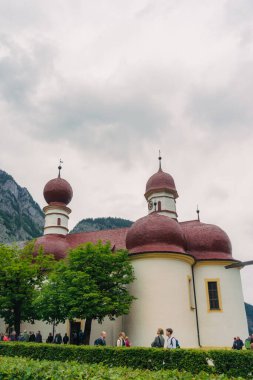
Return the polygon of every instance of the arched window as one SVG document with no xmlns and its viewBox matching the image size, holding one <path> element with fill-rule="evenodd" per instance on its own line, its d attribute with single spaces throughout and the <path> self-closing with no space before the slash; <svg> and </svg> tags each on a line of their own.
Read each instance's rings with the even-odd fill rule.
<svg viewBox="0 0 253 380">
<path fill-rule="evenodd" d="M 61 218 L 57 218 L 57 225 L 60 226 L 61 226 Z"/>
<path fill-rule="evenodd" d="M 158 211 L 161 211 L 161 201 L 158 201 Z"/>
</svg>

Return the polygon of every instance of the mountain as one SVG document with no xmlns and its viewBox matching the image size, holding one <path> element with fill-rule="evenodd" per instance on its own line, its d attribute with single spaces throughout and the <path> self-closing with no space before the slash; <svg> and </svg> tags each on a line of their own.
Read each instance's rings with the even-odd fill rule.
<svg viewBox="0 0 253 380">
<path fill-rule="evenodd" d="M 27 189 L 19 186 L 11 176 L 4 171 L 0 170 L 0 243 L 7 243 L 19 241 L 30 240 L 43 234 L 44 218 L 44 214 L 37 203 L 33 199 Z"/>
<path fill-rule="evenodd" d="M 126 227 L 130 227 L 133 223 L 132 221 L 125 219 L 113 217 L 103 217 L 99 218 L 90 218 L 82 219 L 73 229 L 70 233 L 88 232 L 93 231 L 122 228 Z"/>
<path fill-rule="evenodd" d="M 249 332 L 251 334 L 253 334 L 253 305 L 246 303 L 245 304 L 245 308 L 247 317 Z"/>
</svg>

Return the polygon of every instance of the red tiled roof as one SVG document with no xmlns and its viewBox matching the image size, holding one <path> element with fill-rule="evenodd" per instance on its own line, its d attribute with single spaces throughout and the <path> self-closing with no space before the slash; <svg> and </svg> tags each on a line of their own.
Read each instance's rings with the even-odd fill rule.
<svg viewBox="0 0 253 380">
<path fill-rule="evenodd" d="M 154 213 L 138 220 L 132 227 L 118 229 L 76 233 L 67 235 L 50 234 L 42 236 L 36 240 L 35 253 L 39 246 L 43 246 L 46 253 L 53 253 L 57 259 L 61 259 L 65 257 L 69 249 L 74 248 L 81 244 L 89 242 L 96 243 L 100 240 L 104 243 L 110 240 L 112 248 L 119 249 L 126 249 L 126 240 L 130 253 L 155 252 L 170 252 L 187 253 L 192 256 L 197 260 L 234 260 L 232 256 L 230 240 L 225 232 L 217 226 L 202 223 L 197 220 L 177 223 L 177 222 L 165 216 Z M 131 232 L 137 222 L 137 235 L 131 237 Z M 143 223 L 145 233 L 142 234 Z M 171 234 L 171 227 L 174 232 Z"/>
<path fill-rule="evenodd" d="M 73 234 L 71 234 L 67 235 L 66 239 L 71 249 L 81 244 L 89 242 L 96 243 L 101 239 L 102 243 L 106 243 L 107 241 L 111 241 L 111 246 L 114 247 L 115 245 L 115 249 L 125 249 L 126 247 L 126 235 L 129 228 L 120 228 L 122 229 L 100 230 L 101 231 L 84 232 Z"/>
</svg>

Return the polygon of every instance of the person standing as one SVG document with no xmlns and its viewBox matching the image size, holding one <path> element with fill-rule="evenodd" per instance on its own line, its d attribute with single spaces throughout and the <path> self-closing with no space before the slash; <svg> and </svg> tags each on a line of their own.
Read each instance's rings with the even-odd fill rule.
<svg viewBox="0 0 253 380">
<path fill-rule="evenodd" d="M 125 334 L 124 332 L 120 332 L 118 338 L 117 343 L 117 347 L 124 347 L 126 345 L 125 342 Z"/>
<path fill-rule="evenodd" d="M 25 342 L 29 342 L 29 333 L 28 335 L 27 330 L 24 330 L 23 334 L 24 340 Z"/>
<path fill-rule="evenodd" d="M 106 335 L 107 335 L 105 331 L 102 331 L 100 337 L 95 340 L 94 345 L 97 346 L 106 346 Z"/>
<path fill-rule="evenodd" d="M 251 336 L 247 337 L 249 338 L 246 338 L 244 343 L 245 349 L 249 350 L 251 347 Z"/>
<path fill-rule="evenodd" d="M 59 344 L 63 343 L 62 342 L 62 338 L 61 333 L 57 333 L 55 336 L 54 341 L 54 343 Z"/>
<path fill-rule="evenodd" d="M 243 348 L 244 344 L 242 340 L 241 341 L 240 337 L 237 336 L 235 342 L 234 340 L 233 348 L 237 350 L 241 350 Z"/>
<path fill-rule="evenodd" d="M 10 340 L 8 335 L 6 332 L 3 337 L 3 341 L 5 341 L 5 342 Z"/>
<path fill-rule="evenodd" d="M 154 340 L 151 344 L 151 347 L 164 348 L 164 342 L 165 344 L 164 335 L 163 337 L 164 333 L 164 330 L 162 328 L 158 328 L 157 333 L 157 335 Z"/>
<path fill-rule="evenodd" d="M 53 336 L 51 332 L 49 332 L 49 334 L 46 340 L 46 343 L 53 343 Z"/>
<path fill-rule="evenodd" d="M 10 335 L 10 341 L 16 341 L 17 340 L 16 333 L 15 331 L 12 331 Z"/>
<path fill-rule="evenodd" d="M 35 336 L 34 332 L 30 332 L 29 338 L 29 342 L 35 342 Z"/>
<path fill-rule="evenodd" d="M 69 340 L 69 338 L 66 332 L 63 338 L 63 342 L 64 344 L 68 344 Z"/>
<path fill-rule="evenodd" d="M 176 339 L 173 335 L 173 330 L 171 328 L 167 328 L 166 330 L 167 342 L 167 348 L 172 349 L 173 349 L 177 348 Z"/>
<path fill-rule="evenodd" d="M 35 342 L 38 343 L 42 343 L 42 336 L 39 330 L 36 334 L 35 338 Z"/>
<path fill-rule="evenodd" d="M 125 346 L 127 347 L 131 347 L 131 343 L 127 335 L 125 338 Z"/>
</svg>

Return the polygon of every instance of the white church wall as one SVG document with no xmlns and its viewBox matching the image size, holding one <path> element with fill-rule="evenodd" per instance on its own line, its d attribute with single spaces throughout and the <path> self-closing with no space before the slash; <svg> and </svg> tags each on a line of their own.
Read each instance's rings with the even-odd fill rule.
<svg viewBox="0 0 253 380">
<path fill-rule="evenodd" d="M 149 347 L 155 336 L 158 327 L 166 328 L 170 327 L 174 330 L 174 334 L 180 342 L 182 347 L 197 347 L 197 336 L 195 312 L 190 306 L 189 287 L 189 277 L 191 277 L 191 266 L 189 262 L 181 261 L 176 258 L 180 255 L 166 254 L 143 254 L 138 256 L 140 258 L 132 257 L 132 263 L 134 268 L 136 279 L 130 287 L 130 292 L 138 299 L 133 302 L 129 315 L 123 317 L 123 328 L 135 346 L 145 346 Z"/>
<path fill-rule="evenodd" d="M 198 263 L 195 268 L 195 276 L 196 294 L 198 310 L 201 346 L 210 347 L 231 347 L 232 345 L 234 336 L 239 336 L 244 340 L 248 335 L 247 320 L 245 310 L 241 283 L 240 270 L 236 269 L 225 269 L 224 266 L 227 263 L 206 263 L 206 266 L 204 263 Z M 220 285 L 220 291 L 221 311 L 210 311 L 208 307 L 208 293 L 206 287 L 206 280 L 217 280 Z"/>
</svg>

